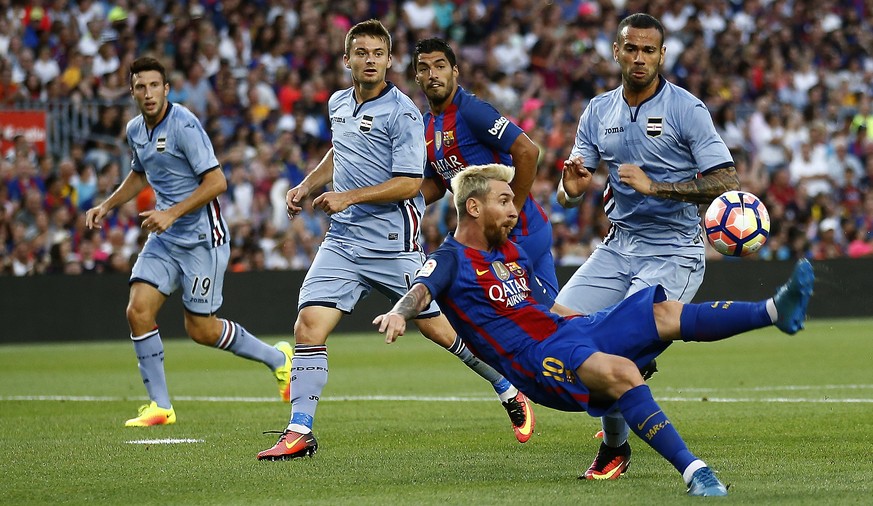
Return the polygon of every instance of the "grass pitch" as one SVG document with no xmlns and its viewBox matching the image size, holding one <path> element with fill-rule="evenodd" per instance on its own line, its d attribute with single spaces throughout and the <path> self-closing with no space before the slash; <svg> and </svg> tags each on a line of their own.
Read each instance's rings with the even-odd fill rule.
<svg viewBox="0 0 873 506">
<path fill-rule="evenodd" d="M 634 460 L 628 474 L 615 482 L 588 482 L 575 479 L 594 458 L 599 421 L 584 414 L 562 413 L 538 406 L 536 436 L 523 446 L 514 440 L 507 417 L 489 387 L 449 355 L 413 333 L 388 347 L 376 333 L 333 336 L 329 342 L 331 375 L 316 416 L 315 432 L 321 447 L 313 458 L 284 462 L 256 462 L 255 454 L 273 444 L 278 436 L 261 431 L 284 428 L 290 410 L 279 401 L 272 375 L 263 366 L 180 339 L 165 339 L 167 377 L 179 421 L 174 426 L 134 429 L 121 426 L 146 399 L 130 343 L 122 335 L 117 342 L 0 346 L 0 504 L 415 504 L 672 504 L 692 502 L 676 470 L 633 435 Z M 821 320 L 808 322 L 807 331 L 790 338 L 771 328 L 713 344 L 675 344 L 658 360 L 660 371 L 650 382 L 653 392 L 694 453 L 708 462 L 731 487 L 728 502 L 762 504 L 869 504 L 873 495 L 873 376 L 869 362 L 873 354 L 873 320 Z"/>
</svg>

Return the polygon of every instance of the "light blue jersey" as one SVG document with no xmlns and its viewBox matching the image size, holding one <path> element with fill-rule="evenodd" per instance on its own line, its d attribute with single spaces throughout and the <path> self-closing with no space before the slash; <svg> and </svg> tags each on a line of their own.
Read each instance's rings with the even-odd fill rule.
<svg viewBox="0 0 873 506">
<path fill-rule="evenodd" d="M 339 192 L 378 185 L 394 177 L 422 178 L 426 156 L 422 116 L 412 100 L 389 82 L 380 95 L 360 104 L 356 102 L 353 88 L 335 92 L 329 100 L 329 114 L 331 122 L 334 164 L 333 181 L 334 190 Z M 355 204 L 332 216 L 327 236 L 377 252 L 409 252 L 422 250 L 419 244 L 420 225 L 425 206 L 423 196 L 419 193 L 414 198 L 385 204 Z"/>
<path fill-rule="evenodd" d="M 199 120 L 186 108 L 178 104 L 169 103 L 166 115 L 154 129 L 149 131 L 141 114 L 127 124 L 127 141 L 133 152 L 131 168 L 135 172 L 144 173 L 156 196 L 156 210 L 165 210 L 187 198 L 199 187 L 202 177 L 206 172 L 221 168 L 211 144 Z M 227 226 L 220 212 L 219 203 L 216 199 L 201 208 L 178 218 L 168 229 L 161 234 L 161 239 L 186 247 L 204 245 L 214 248 L 228 242 L 229 236 Z"/>
<path fill-rule="evenodd" d="M 665 250 L 677 255 L 703 253 L 697 204 L 643 195 L 628 185 L 619 182 L 618 167 L 623 163 L 637 164 L 654 182 L 687 182 L 708 171 L 735 165 L 730 152 L 716 131 L 709 112 L 702 102 L 685 90 L 659 77 L 660 83 L 655 94 L 635 108 L 629 106 L 623 96 L 623 86 L 593 98 L 581 116 L 574 147 L 570 156 L 583 156 L 585 168 L 594 171 L 603 160 L 610 172 L 604 195 L 604 207 L 611 222 L 619 229 L 630 232 L 624 253 L 642 256 L 664 254 Z"/>
</svg>

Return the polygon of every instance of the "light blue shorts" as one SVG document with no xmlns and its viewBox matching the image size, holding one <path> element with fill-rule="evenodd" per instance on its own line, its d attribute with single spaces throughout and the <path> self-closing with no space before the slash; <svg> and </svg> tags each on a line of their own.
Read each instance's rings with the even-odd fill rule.
<svg viewBox="0 0 873 506">
<path fill-rule="evenodd" d="M 676 255 L 670 254 L 645 256 L 625 254 L 619 244 L 610 243 L 601 244 L 560 290 L 555 302 L 585 314 L 590 314 L 616 304 L 632 294 L 649 287 L 659 285 L 665 289 L 668 300 L 676 300 L 686 303 L 691 302 L 702 283 L 705 269 L 705 259 L 702 247 L 699 255 L 690 254 Z"/>
<path fill-rule="evenodd" d="M 153 286 L 164 295 L 168 296 L 181 287 L 183 305 L 190 313 L 206 316 L 216 313 L 223 301 L 223 281 L 230 254 L 230 245 L 226 243 L 216 248 L 204 246 L 188 247 L 181 247 L 163 239 L 159 235 L 150 234 L 132 269 L 130 283 L 143 282 Z"/>
<path fill-rule="evenodd" d="M 325 238 L 317 253 L 300 289 L 298 305 L 298 310 L 308 306 L 320 306 L 336 308 L 345 313 L 350 314 L 358 302 L 369 294 L 374 288 L 388 298 L 392 304 L 396 303 L 409 289 L 417 271 L 422 267 L 426 256 L 421 252 L 377 252 L 331 238 Z M 420 313 L 419 318 L 436 316 L 441 312 L 433 300 L 428 307 Z"/>
</svg>

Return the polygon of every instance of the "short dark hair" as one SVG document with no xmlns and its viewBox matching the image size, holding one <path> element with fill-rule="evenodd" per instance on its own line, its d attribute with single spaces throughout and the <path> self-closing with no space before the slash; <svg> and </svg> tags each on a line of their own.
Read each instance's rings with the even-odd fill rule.
<svg viewBox="0 0 873 506">
<path fill-rule="evenodd" d="M 444 53 L 448 61 L 452 67 L 456 66 L 456 56 L 450 45 L 445 40 L 438 38 L 430 38 L 421 40 L 416 44 L 413 55 L 413 62 L 414 66 L 417 66 L 419 57 L 422 54 L 426 54 L 434 52 L 440 52 Z"/>
<path fill-rule="evenodd" d="M 389 32 L 379 20 L 375 19 L 370 19 L 359 23 L 353 26 L 346 35 L 345 42 L 345 55 L 350 55 L 352 39 L 363 35 L 370 36 L 381 39 L 387 44 L 388 53 L 390 54 L 392 50 L 392 39 Z"/>
<path fill-rule="evenodd" d="M 134 77 L 137 74 L 144 71 L 156 71 L 160 73 L 162 78 L 162 81 L 165 85 L 167 82 L 166 69 L 160 61 L 153 57 L 148 56 L 144 56 L 138 58 L 131 63 L 129 68 L 130 74 L 129 78 L 131 87 L 132 86 Z"/>
<path fill-rule="evenodd" d="M 616 42 L 620 44 L 619 37 L 625 27 L 628 27 L 640 29 L 646 29 L 655 28 L 661 34 L 661 45 L 663 46 L 665 38 L 665 34 L 664 27 L 658 19 L 648 14 L 642 13 L 636 13 L 628 16 L 622 20 L 618 26 L 616 34 Z"/>
</svg>

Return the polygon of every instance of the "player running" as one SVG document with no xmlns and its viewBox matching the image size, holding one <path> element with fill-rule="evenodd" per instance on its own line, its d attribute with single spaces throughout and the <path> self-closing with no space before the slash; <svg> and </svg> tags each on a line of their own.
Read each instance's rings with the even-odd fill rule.
<svg viewBox="0 0 873 506">
<path fill-rule="evenodd" d="M 283 401 L 289 401 L 291 355 L 293 351 L 289 343 L 282 342 L 272 347 L 258 339 L 236 322 L 219 318 L 215 315 L 222 303 L 223 280 L 230 253 L 230 236 L 217 199 L 226 189 L 227 183 L 209 140 L 198 119 L 184 106 L 166 101 L 169 90 L 165 69 L 159 61 L 150 57 L 141 57 L 130 65 L 131 93 L 141 113 L 127 124 L 127 141 L 133 153 L 130 172 L 120 186 L 103 203 L 86 211 L 86 225 L 90 228 L 101 228 L 102 219 L 113 209 L 135 197 L 149 184 L 156 195 L 156 209 L 141 213 L 142 228 L 150 233 L 132 269 L 129 300 L 126 313 L 141 375 L 151 402 L 141 407 L 138 416 L 124 422 L 127 427 L 175 424 L 176 417 L 167 388 L 163 360 L 164 350 L 156 319 L 158 312 L 169 295 L 181 288 L 186 333 L 198 344 L 212 346 L 264 364 L 274 372 Z"/>
</svg>

